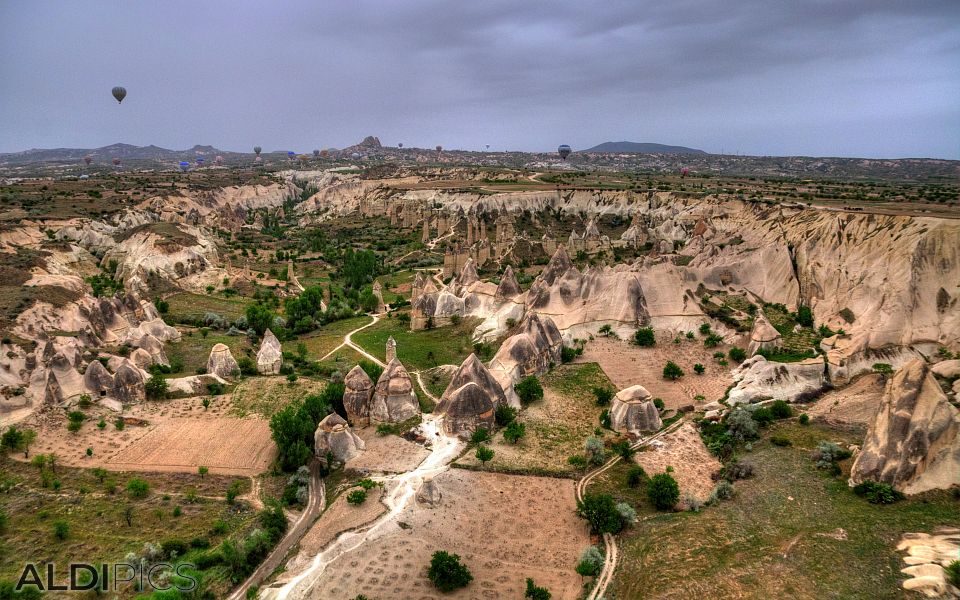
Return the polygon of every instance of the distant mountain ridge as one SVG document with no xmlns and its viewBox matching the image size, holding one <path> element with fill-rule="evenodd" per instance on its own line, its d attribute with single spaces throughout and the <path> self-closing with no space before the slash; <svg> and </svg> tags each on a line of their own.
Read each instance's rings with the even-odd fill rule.
<svg viewBox="0 0 960 600">
<path fill-rule="evenodd" d="M 235 153 L 223 151 L 209 145 L 197 145 L 185 150 L 171 150 L 153 145 L 145 146 L 138 146 L 121 143 L 116 143 L 105 147 L 89 149 L 75 148 L 34 149 L 11 153 L 0 153 L 0 161 L 31 162 L 51 162 L 81 160 L 85 156 L 90 156 L 99 160 L 108 160 L 116 158 L 123 160 L 190 160 L 194 157 L 202 156 L 211 158 L 219 154 L 226 155 Z"/>
<path fill-rule="evenodd" d="M 584 152 L 607 153 L 646 153 L 669 154 L 709 154 L 703 150 L 680 146 L 667 145 L 655 143 L 643 143 L 624 141 L 618 142 L 605 142 L 591 148 L 582 151 Z"/>
</svg>

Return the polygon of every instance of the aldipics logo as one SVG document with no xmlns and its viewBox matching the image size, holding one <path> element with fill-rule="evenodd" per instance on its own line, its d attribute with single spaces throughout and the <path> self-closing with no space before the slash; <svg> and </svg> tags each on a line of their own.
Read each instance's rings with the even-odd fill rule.
<svg viewBox="0 0 960 600">
<path fill-rule="evenodd" d="M 139 591 L 163 591 L 173 589 L 183 592 L 195 590 L 198 582 L 194 575 L 195 565 L 184 563 L 173 564 L 160 562 L 144 566 L 122 562 L 117 563 L 88 564 L 84 563 L 70 563 L 67 576 L 58 578 L 55 567 L 51 562 L 41 566 L 31 562 L 26 564 L 15 587 L 18 592 L 32 587 L 42 592 L 57 591 L 88 591 L 92 590 L 117 592 L 128 585 Z"/>
</svg>

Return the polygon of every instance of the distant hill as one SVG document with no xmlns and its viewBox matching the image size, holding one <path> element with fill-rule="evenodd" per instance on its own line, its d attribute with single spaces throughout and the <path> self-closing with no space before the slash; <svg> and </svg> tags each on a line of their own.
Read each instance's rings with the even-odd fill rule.
<svg viewBox="0 0 960 600">
<path fill-rule="evenodd" d="M 687 147 L 666 145 L 654 143 L 641 143 L 625 141 L 618 142 L 605 142 L 591 148 L 582 151 L 584 152 L 605 153 L 648 153 L 671 154 L 707 154 L 705 151 Z"/>
<path fill-rule="evenodd" d="M 184 150 L 170 150 L 153 145 L 140 147 L 128 144 L 120 143 L 94 149 L 73 149 L 69 148 L 47 149 L 35 149 L 13 153 L 0 154 L 0 162 L 13 163 L 77 161 L 88 155 L 97 160 L 109 160 L 116 158 L 123 160 L 151 160 L 168 161 L 191 160 L 196 156 L 212 157 L 219 154 L 231 154 L 210 146 L 197 145 L 192 148 Z"/>
</svg>

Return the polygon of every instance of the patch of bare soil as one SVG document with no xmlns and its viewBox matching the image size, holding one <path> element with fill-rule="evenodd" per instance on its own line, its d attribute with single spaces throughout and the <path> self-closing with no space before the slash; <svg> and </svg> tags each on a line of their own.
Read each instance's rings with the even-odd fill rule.
<svg viewBox="0 0 960 600">
<path fill-rule="evenodd" d="M 688 422 L 658 440 L 664 445 L 648 446 L 634 455 L 634 461 L 642 467 L 651 476 L 665 471 L 668 466 L 673 468 L 672 474 L 679 484 L 681 504 L 688 494 L 703 502 L 709 497 L 714 485 L 712 475 L 719 471 L 722 465 L 706 448 L 694 423 Z"/>
<path fill-rule="evenodd" d="M 355 457 L 347 462 L 346 469 L 364 472 L 387 473 L 401 473 L 413 470 L 429 455 L 429 451 L 420 445 L 406 440 L 396 435 L 377 435 L 375 427 L 371 426 L 353 430 L 365 442 L 365 450 Z"/>
<path fill-rule="evenodd" d="M 829 424 L 844 427 L 866 428 L 873 419 L 880 404 L 885 385 L 884 376 L 870 373 L 858 378 L 844 388 L 829 391 L 811 404 L 800 408 L 806 412 L 814 419 L 820 419 Z"/>
<path fill-rule="evenodd" d="M 731 373 L 732 363 L 725 367 L 718 364 L 713 357 L 714 352 L 727 352 L 729 345 L 705 349 L 701 335 L 690 341 L 684 337 L 679 344 L 675 344 L 672 337 L 663 337 L 658 335 L 655 347 L 642 348 L 625 341 L 599 337 L 587 343 L 582 356 L 578 358 L 578 362 L 597 362 L 613 383 L 620 389 L 639 384 L 646 388 L 653 396 L 661 398 L 667 408 L 676 408 L 689 404 L 700 404 L 694 398 L 699 395 L 709 402 L 721 399 L 733 382 Z M 664 380 L 663 369 L 667 361 L 673 361 L 681 367 L 685 375 L 677 381 Z M 696 375 L 693 366 L 698 363 L 705 365 L 704 375 Z"/>
<path fill-rule="evenodd" d="M 24 421 L 23 425 L 37 431 L 37 440 L 31 447 L 31 453 L 55 454 L 62 465 L 87 468 L 100 467 L 112 470 L 195 472 L 199 465 L 207 466 L 211 473 L 230 475 L 256 475 L 266 470 L 277 452 L 270 436 L 268 421 L 259 417 L 237 418 L 224 416 L 229 408 L 230 398 L 226 395 L 210 397 L 210 406 L 204 410 L 199 397 L 144 403 L 130 407 L 123 413 L 129 423 L 120 431 L 115 424 L 118 414 L 96 405 L 84 412 L 88 415 L 79 432 L 72 433 L 67 430 L 67 418 L 60 410 L 36 413 Z M 85 454 L 88 447 L 92 452 L 92 457 Z M 23 455 L 19 453 L 11 456 L 22 459 Z M 102 418 L 104 428 L 97 427 Z"/>
<path fill-rule="evenodd" d="M 456 598 L 514 599 L 523 597 L 527 577 L 550 590 L 555 600 L 578 598 L 582 590 L 580 578 L 574 571 L 579 555 L 590 543 L 588 526 L 575 515 L 574 483 L 569 480 L 485 473 L 452 469 L 434 478 L 443 496 L 439 506 L 432 509 L 414 502 L 400 517 L 404 525 L 372 543 L 368 543 L 342 556 L 330 566 L 310 594 L 311 598 L 352 598 L 360 594 L 383 600 L 391 598 L 413 599 Z M 458 554 L 475 578 L 466 588 L 447 594 L 440 593 L 425 576 L 432 555 L 438 549 Z"/>
</svg>

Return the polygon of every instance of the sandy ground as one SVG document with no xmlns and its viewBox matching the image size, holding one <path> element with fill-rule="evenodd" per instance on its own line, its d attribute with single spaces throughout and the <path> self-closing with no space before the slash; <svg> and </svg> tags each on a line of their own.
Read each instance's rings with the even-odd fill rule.
<svg viewBox="0 0 960 600">
<path fill-rule="evenodd" d="M 345 464 L 347 469 L 379 473 L 400 473 L 413 470 L 431 453 L 422 446 L 408 441 L 396 435 L 381 436 L 376 434 L 376 428 L 371 426 L 353 430 L 365 442 L 365 450 Z"/>
<path fill-rule="evenodd" d="M 123 415 L 146 421 L 146 425 L 128 425 L 121 431 L 115 428 L 116 413 L 95 405 L 86 411 L 88 417 L 78 433 L 67 431 L 67 420 L 62 410 L 33 415 L 24 421 L 24 426 L 38 430 L 37 441 L 31 446 L 31 453 L 55 453 L 62 464 L 86 468 L 101 467 L 114 470 L 164 471 L 195 472 L 199 465 L 207 466 L 211 473 L 238 475 L 254 475 L 265 471 L 274 457 L 275 448 L 270 436 L 268 421 L 259 417 L 236 418 L 224 416 L 230 407 L 230 397 L 226 395 L 211 397 L 210 407 L 204 411 L 200 398 L 186 398 L 155 402 L 147 402 L 128 408 Z M 96 424 L 102 416 L 107 426 L 100 430 Z M 93 449 L 92 458 L 86 455 L 86 448 Z M 13 455 L 22 459 L 23 454 Z"/>
<path fill-rule="evenodd" d="M 836 390 L 831 390 L 809 405 L 798 405 L 797 409 L 808 413 L 812 419 L 821 419 L 831 425 L 864 428 L 868 427 L 873 420 L 881 401 L 886 382 L 882 376 L 877 374 L 867 374 L 856 379 L 846 387 Z"/>
<path fill-rule="evenodd" d="M 657 447 L 651 446 L 645 451 L 638 451 L 634 456 L 634 462 L 642 466 L 649 476 L 664 472 L 668 466 L 673 467 L 673 475 L 679 484 L 681 504 L 688 493 L 702 501 L 708 498 L 714 486 L 712 475 L 720 470 L 721 464 L 704 445 L 695 424 L 687 422 L 678 429 L 660 439 L 664 445 Z"/>
<path fill-rule="evenodd" d="M 522 598 L 527 577 L 548 588 L 556 600 L 577 598 L 582 590 L 580 577 L 573 571 L 579 555 L 590 543 L 587 524 L 575 516 L 574 483 L 568 480 L 484 473 L 452 469 L 435 478 L 443 496 L 440 506 L 432 509 L 415 503 L 399 519 L 409 525 L 408 529 L 394 529 L 383 537 L 347 553 L 334 562 L 311 591 L 311 599 L 353 598 L 359 594 L 382 600 L 392 598 L 412 599 L 457 598 L 511 599 Z M 443 595 L 425 577 L 432 552 L 442 549 L 458 554 L 475 577 L 467 588 Z"/>
<path fill-rule="evenodd" d="M 704 348 L 702 337 L 698 334 L 694 340 L 685 339 L 679 344 L 673 344 L 673 337 L 657 338 L 657 344 L 650 348 L 641 348 L 625 341 L 599 337 L 587 343 L 582 356 L 576 362 L 597 362 L 619 390 L 639 383 L 654 396 L 663 399 L 666 408 L 677 408 L 684 405 L 695 403 L 694 396 L 703 395 L 706 402 L 722 399 L 727 388 L 734 383 L 730 370 L 735 366 L 732 362 L 726 367 L 719 366 L 712 356 L 715 351 L 729 351 L 729 346 Z M 685 376 L 675 382 L 662 378 L 663 366 L 671 359 L 683 369 Z M 707 370 L 704 375 L 698 375 L 692 370 L 695 363 L 703 364 Z"/>
<path fill-rule="evenodd" d="M 336 538 L 342 532 L 359 529 L 372 522 L 386 511 L 386 507 L 379 501 L 376 493 L 371 491 L 366 502 L 358 506 L 351 505 L 346 500 L 347 493 L 341 494 L 324 512 L 302 539 L 297 554 L 287 563 L 285 573 L 277 581 L 286 581 L 300 572 L 304 567 L 308 566 L 313 557 Z"/>
</svg>

